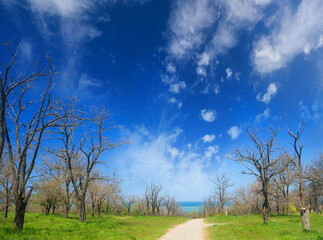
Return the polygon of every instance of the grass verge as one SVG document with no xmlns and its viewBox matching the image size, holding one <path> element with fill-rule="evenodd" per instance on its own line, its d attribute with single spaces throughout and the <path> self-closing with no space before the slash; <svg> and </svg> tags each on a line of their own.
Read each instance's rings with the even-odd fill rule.
<svg viewBox="0 0 323 240">
<path fill-rule="evenodd" d="M 86 223 L 80 223 L 76 217 L 72 217 L 67 219 L 59 215 L 46 215 L 38 213 L 27 213 L 25 219 L 24 230 L 13 230 L 13 213 L 10 213 L 8 219 L 0 218 L 0 239 L 3 240 L 12 239 L 27 240 L 50 239 L 60 240 L 61 239 L 81 240 L 90 239 L 114 239 L 123 240 L 125 239 L 138 240 L 142 239 L 149 240 L 155 239 L 163 235 L 171 227 L 186 221 L 186 219 L 182 217 L 165 217 L 161 216 L 151 217 L 137 217 L 103 216 L 99 218 L 88 216 Z"/>
<path fill-rule="evenodd" d="M 323 240 L 323 217 L 316 214 L 310 214 L 311 233 L 302 231 L 301 226 L 301 220 L 299 215 L 293 215 L 289 216 L 281 215 L 273 215 L 268 223 L 264 224 L 262 222 L 262 217 L 259 215 L 235 216 L 220 216 L 210 217 L 206 219 L 206 222 L 211 223 L 227 223 L 224 225 L 215 225 L 208 228 L 209 239 L 231 239 L 284 239 L 289 240 L 293 239 L 312 240 Z"/>
</svg>

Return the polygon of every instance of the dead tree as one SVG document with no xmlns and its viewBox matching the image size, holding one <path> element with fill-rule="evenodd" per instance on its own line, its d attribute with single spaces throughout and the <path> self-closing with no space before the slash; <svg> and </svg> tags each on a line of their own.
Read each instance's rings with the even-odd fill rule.
<svg viewBox="0 0 323 240">
<path fill-rule="evenodd" d="M 285 203 L 284 207 L 286 210 L 286 214 L 289 215 L 290 189 L 291 185 L 294 183 L 295 179 L 295 171 L 294 166 L 291 162 L 289 158 L 287 158 L 283 153 L 280 157 L 281 161 L 277 164 L 276 168 L 279 172 L 279 174 L 278 174 L 272 178 L 272 179 L 274 186 L 278 191 L 278 192 L 282 194 Z"/>
<path fill-rule="evenodd" d="M 304 175 L 303 177 L 302 160 L 302 152 L 304 145 L 302 145 L 300 139 L 304 129 L 305 125 L 304 121 L 303 123 L 299 123 L 298 129 L 295 135 L 292 131 L 290 127 L 288 130 L 289 135 L 293 138 L 293 142 L 291 143 L 294 149 L 294 153 L 295 157 L 289 159 L 293 160 L 297 169 L 297 175 L 299 183 L 299 191 L 300 209 L 302 225 L 302 228 L 308 231 L 310 231 L 310 225 L 309 214 L 310 206 L 306 206 L 306 199 L 304 185 L 303 181 Z"/>
<path fill-rule="evenodd" d="M 150 207 L 152 211 L 152 215 L 155 216 L 157 211 L 158 214 L 159 212 L 160 207 L 163 199 L 161 195 L 162 186 L 154 183 L 155 182 L 151 182 L 150 185 L 146 185 L 145 195 L 147 210 L 148 214 L 150 211 Z"/>
<path fill-rule="evenodd" d="M 87 116 L 84 111 L 80 110 L 75 101 L 71 101 L 70 103 L 62 107 L 61 113 L 57 115 L 64 115 L 69 111 L 73 113 L 73 119 L 62 118 L 59 124 L 58 130 L 53 133 L 61 143 L 61 146 L 56 149 L 45 149 L 50 153 L 62 159 L 65 163 L 66 175 L 69 177 L 74 189 L 74 194 L 77 201 L 79 212 L 79 221 L 83 222 L 86 221 L 86 196 L 90 181 L 101 178 L 92 172 L 98 164 L 102 164 L 105 162 L 100 159 L 101 155 L 108 150 L 114 149 L 125 142 L 116 143 L 112 142 L 107 135 L 110 131 L 117 128 L 107 121 L 110 121 L 111 114 L 104 111 L 104 109 L 97 108 L 90 111 L 90 116 Z"/>
<path fill-rule="evenodd" d="M 227 189 L 234 185 L 232 185 L 229 180 L 224 173 L 221 176 L 216 174 L 215 179 L 211 179 L 211 180 L 215 185 L 215 190 L 214 192 L 216 200 L 217 198 L 217 204 L 218 202 L 220 212 L 223 213 L 225 204 L 226 204 L 229 199 L 229 194 Z"/>
<path fill-rule="evenodd" d="M 29 184 L 45 131 L 48 127 L 53 127 L 58 119 L 54 112 L 55 106 L 50 91 L 52 87 L 53 76 L 56 74 L 56 70 L 52 63 L 52 59 L 47 55 L 47 64 L 41 71 L 37 62 L 34 72 L 30 75 L 24 78 L 21 73 L 15 74 L 10 74 L 10 70 L 14 67 L 20 44 L 15 51 L 11 51 L 10 42 L 6 44 L 11 55 L 10 63 L 7 66 L 0 64 L 5 68 L 4 75 L 1 79 L 1 100 L 0 133 L 1 137 L 0 146 L 0 154 L 3 154 L 3 144 L 2 136 L 5 135 L 6 147 L 9 159 L 13 182 L 13 192 L 15 204 L 15 211 L 14 228 L 23 229 L 25 212 L 28 200 L 33 190 L 33 186 Z M 41 77 L 48 77 L 48 82 L 40 98 L 31 100 L 26 97 L 28 91 L 34 82 Z"/>
<path fill-rule="evenodd" d="M 42 163 L 41 167 L 38 167 L 38 171 L 41 176 L 48 181 L 53 180 L 57 182 L 60 189 L 61 199 L 61 204 L 63 205 L 64 213 L 64 217 L 68 219 L 70 208 L 71 210 L 72 205 L 71 200 L 73 193 L 73 189 L 71 185 L 71 181 L 67 174 L 66 175 L 67 170 L 66 170 L 64 161 L 61 159 L 54 156 L 54 157 L 51 158 L 47 157 L 43 157 L 42 159 Z"/>
<path fill-rule="evenodd" d="M 8 154 L 4 153 L 2 156 L 2 163 L 3 165 L 1 169 L 0 167 L 0 189 L 2 189 L 2 197 L 3 213 L 3 217 L 6 218 L 8 217 L 8 209 L 10 204 L 10 200 L 12 193 L 13 186 L 12 181 L 12 176 L 10 167 L 9 163 Z"/>
<path fill-rule="evenodd" d="M 235 155 L 233 159 L 231 159 L 241 163 L 247 168 L 248 172 L 241 172 L 244 174 L 249 174 L 254 175 L 258 179 L 261 184 L 261 194 L 263 199 L 262 212 L 263 219 L 263 223 L 266 223 L 270 219 L 270 215 L 269 190 L 269 185 L 271 178 L 280 172 L 280 170 L 275 170 L 274 166 L 279 160 L 279 158 L 273 158 L 273 155 L 276 150 L 274 143 L 278 130 L 269 129 L 269 136 L 266 138 L 258 136 L 258 129 L 250 130 L 246 128 L 247 133 L 254 146 L 255 147 L 249 147 L 245 149 L 235 149 Z"/>
<path fill-rule="evenodd" d="M 127 210 L 127 215 L 130 215 L 131 208 L 132 206 L 135 202 L 135 197 L 133 196 L 121 196 L 120 198 L 123 205 Z"/>
</svg>

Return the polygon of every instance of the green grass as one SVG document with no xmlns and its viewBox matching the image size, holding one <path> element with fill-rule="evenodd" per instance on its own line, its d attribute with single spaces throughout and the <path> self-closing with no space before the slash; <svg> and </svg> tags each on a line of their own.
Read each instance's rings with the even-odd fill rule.
<svg viewBox="0 0 323 240">
<path fill-rule="evenodd" d="M 302 231 L 301 226 L 301 220 L 299 215 L 285 216 L 281 215 L 277 216 L 271 216 L 270 221 L 264 225 L 262 222 L 262 217 L 259 215 L 237 216 L 220 216 L 210 217 L 205 220 L 209 223 L 228 223 L 225 225 L 215 225 L 208 228 L 209 235 L 209 239 L 259 239 L 286 239 L 290 240 L 294 239 L 311 240 L 323 240 L 323 216 L 319 216 L 315 214 L 310 214 L 311 233 Z"/>
<path fill-rule="evenodd" d="M 182 217 L 164 217 L 160 216 L 154 217 L 137 217 L 103 216 L 99 218 L 88 216 L 86 223 L 80 223 L 76 217 L 66 219 L 59 215 L 46 215 L 38 213 L 27 213 L 25 219 L 24 230 L 13 230 L 13 213 L 10 213 L 8 219 L 0 218 L 0 240 L 14 239 L 27 240 L 50 239 L 81 239 L 93 239 L 97 240 L 102 239 L 119 239 L 117 240 L 129 239 L 133 240 L 138 239 L 155 239 L 161 236 L 171 227 L 186 221 L 186 219 Z"/>
</svg>

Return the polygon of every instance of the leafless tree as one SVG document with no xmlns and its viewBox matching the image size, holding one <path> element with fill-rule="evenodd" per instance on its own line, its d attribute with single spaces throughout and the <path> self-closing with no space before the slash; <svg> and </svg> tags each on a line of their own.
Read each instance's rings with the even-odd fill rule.
<svg viewBox="0 0 323 240">
<path fill-rule="evenodd" d="M 35 188 L 38 192 L 37 197 L 38 203 L 39 201 L 40 206 L 44 206 L 45 213 L 47 216 L 52 208 L 52 213 L 54 214 L 56 209 L 58 208 L 58 204 L 61 202 L 62 198 L 62 190 L 60 186 L 61 185 L 59 181 L 55 179 L 41 179 L 40 181 Z"/>
<path fill-rule="evenodd" d="M 288 131 L 289 135 L 293 138 L 293 142 L 291 143 L 294 149 L 294 158 L 289 157 L 291 158 L 289 159 L 293 160 L 297 169 L 297 175 L 299 183 L 299 187 L 298 185 L 299 190 L 300 208 L 302 224 L 302 228 L 308 231 L 310 231 L 309 209 L 310 207 L 306 205 L 306 199 L 304 185 L 303 181 L 304 175 L 303 177 L 302 160 L 302 152 L 304 145 L 302 145 L 300 139 L 304 129 L 305 125 L 305 123 L 300 123 L 299 121 L 299 125 L 296 133 L 292 132 L 291 128 L 288 129 Z"/>
<path fill-rule="evenodd" d="M 310 181 L 316 184 L 323 185 L 323 153 L 319 153 L 318 159 L 314 160 L 311 166 L 307 167 L 307 168 L 305 171 L 305 178 Z"/>
<path fill-rule="evenodd" d="M 130 215 L 130 213 L 132 206 L 135 202 L 135 196 L 124 196 L 126 195 L 122 196 L 121 195 L 120 199 L 123 205 L 127 210 L 127 215 Z"/>
<path fill-rule="evenodd" d="M 276 194 L 280 193 L 283 197 L 285 205 L 284 207 L 286 210 L 287 215 L 289 215 L 289 207 L 290 195 L 289 197 L 291 185 L 294 183 L 295 179 L 295 171 L 294 166 L 291 162 L 289 158 L 284 154 L 283 154 L 278 157 L 281 159 L 275 167 L 278 171 L 279 173 L 272 178 L 273 183 L 274 187 L 277 191 L 276 190 Z"/>
<path fill-rule="evenodd" d="M 216 175 L 215 178 L 210 180 L 215 184 L 215 192 L 214 190 L 215 197 L 217 200 L 217 204 L 218 202 L 220 212 L 223 213 L 224 211 L 224 207 L 227 202 L 229 199 L 229 195 L 228 188 L 232 187 L 234 185 L 232 184 L 231 184 L 229 180 L 225 174 L 221 174 L 223 175 Z"/>
<path fill-rule="evenodd" d="M 166 207 L 167 211 L 167 215 L 177 216 L 177 214 L 178 216 L 181 212 L 180 208 L 181 209 L 180 205 L 176 202 L 175 197 L 171 197 L 170 195 L 166 195 L 164 201 L 164 206 Z"/>
<path fill-rule="evenodd" d="M 71 185 L 71 181 L 67 174 L 66 175 L 67 171 L 66 166 L 64 162 L 61 158 L 57 158 L 56 156 L 49 158 L 48 156 L 44 156 L 42 159 L 42 164 L 38 167 L 38 171 L 40 175 L 44 179 L 48 181 L 53 180 L 55 180 L 60 188 L 61 200 L 61 204 L 63 205 L 64 211 L 64 217 L 68 219 L 70 209 L 71 209 L 72 204 L 71 200 L 73 192 L 73 189 Z"/>
<path fill-rule="evenodd" d="M 4 153 L 2 156 L 3 160 L 3 164 L 4 164 L 2 169 L 0 169 L 0 190 L 2 187 L 3 193 L 3 217 L 6 218 L 8 217 L 8 209 L 10 204 L 10 200 L 12 193 L 13 185 L 12 180 L 12 176 L 10 166 L 8 160 L 9 160 L 7 154 Z"/>
<path fill-rule="evenodd" d="M 15 201 L 15 211 L 14 228 L 23 229 L 25 212 L 27 204 L 33 190 L 33 186 L 29 184 L 46 128 L 54 127 L 58 119 L 65 116 L 58 117 L 54 111 L 56 102 L 52 97 L 50 93 L 52 86 L 53 76 L 57 73 L 55 66 L 53 66 L 51 57 L 47 56 L 47 64 L 41 71 L 37 62 L 34 72 L 30 75 L 26 77 L 19 73 L 9 74 L 16 62 L 16 59 L 20 45 L 17 47 L 16 51 L 12 51 L 10 47 L 11 42 L 6 44 L 11 55 L 11 59 L 8 65 L 1 64 L 5 69 L 4 77 L 1 77 L 1 116 L 0 133 L 1 137 L 0 146 L 0 154 L 3 155 L 3 134 L 5 135 L 6 149 L 9 159 L 13 182 L 13 193 Z M 48 77 L 48 81 L 42 94 L 39 99 L 27 100 L 26 93 L 32 88 L 32 84 L 40 77 Z"/>
<path fill-rule="evenodd" d="M 145 196 L 147 209 L 147 213 L 150 213 L 150 207 L 152 211 L 152 215 L 155 216 L 157 211 L 158 215 L 159 213 L 160 207 L 162 202 L 164 198 L 161 193 L 162 189 L 162 186 L 157 184 L 153 182 L 152 182 L 148 185 L 146 185 Z"/>
<path fill-rule="evenodd" d="M 214 194 L 210 195 L 203 203 L 203 208 L 204 208 L 206 213 L 210 216 L 214 216 L 216 214 L 217 204 L 217 200 Z"/>
<path fill-rule="evenodd" d="M 276 150 L 275 144 L 275 140 L 278 130 L 273 129 L 269 129 L 268 133 L 269 135 L 267 138 L 259 136 L 257 129 L 250 130 L 246 128 L 247 133 L 254 146 L 255 147 L 249 147 L 245 149 L 241 149 L 235 148 L 235 155 L 233 160 L 237 161 L 241 163 L 247 168 L 248 172 L 241 172 L 244 174 L 249 174 L 254 175 L 258 179 L 261 184 L 261 191 L 263 199 L 262 211 L 263 221 L 264 223 L 268 221 L 270 217 L 269 189 L 269 184 L 271 179 L 282 170 L 275 170 L 274 166 L 279 160 L 279 158 L 274 158 L 273 155 Z"/>
<path fill-rule="evenodd" d="M 89 109 L 89 115 L 86 115 L 84 111 L 81 111 L 76 101 L 72 100 L 69 104 L 62 107 L 62 111 L 57 115 L 66 115 L 66 111 L 72 111 L 74 117 L 69 119 L 65 118 L 61 118 L 58 129 L 52 134 L 59 136 L 56 138 L 61 142 L 61 146 L 57 149 L 45 149 L 50 153 L 60 158 L 64 161 L 66 170 L 74 189 L 75 198 L 76 198 L 79 211 L 79 221 L 83 222 L 86 221 L 86 196 L 89 184 L 93 180 L 102 178 L 93 171 L 98 164 L 104 164 L 105 161 L 100 159 L 101 155 L 108 150 L 113 149 L 124 143 L 125 142 L 119 142 L 115 143 L 111 141 L 107 135 L 112 130 L 117 128 L 109 122 L 111 115 L 101 108 L 95 108 Z"/>
</svg>

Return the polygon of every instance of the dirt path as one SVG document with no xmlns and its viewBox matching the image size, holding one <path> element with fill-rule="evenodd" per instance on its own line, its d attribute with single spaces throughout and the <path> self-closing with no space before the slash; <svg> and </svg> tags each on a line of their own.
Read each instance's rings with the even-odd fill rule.
<svg viewBox="0 0 323 240">
<path fill-rule="evenodd" d="M 205 238 L 206 233 L 205 232 L 205 228 L 214 224 L 205 224 L 203 219 L 194 219 L 182 224 L 177 226 L 169 230 L 165 235 L 158 239 L 159 240 L 204 240 Z"/>
</svg>

